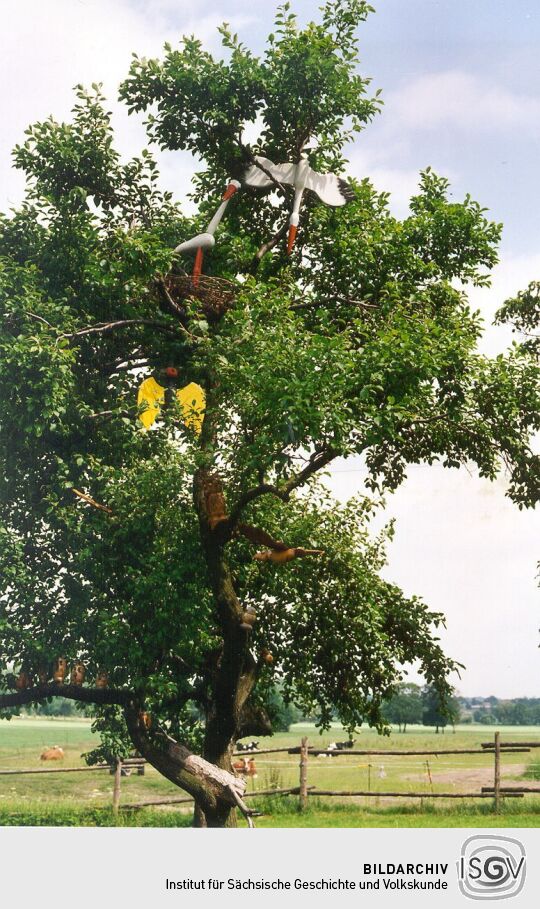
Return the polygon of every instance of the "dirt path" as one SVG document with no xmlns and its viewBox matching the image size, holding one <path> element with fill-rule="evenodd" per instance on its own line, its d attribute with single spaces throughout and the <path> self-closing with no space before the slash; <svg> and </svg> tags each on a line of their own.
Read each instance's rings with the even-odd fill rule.
<svg viewBox="0 0 540 909">
<path fill-rule="evenodd" d="M 493 766 L 485 767 L 469 768 L 441 771 L 431 768 L 431 776 L 434 784 L 449 784 L 458 791 L 477 791 L 483 786 L 493 785 Z M 527 765 L 523 763 L 517 763 L 501 768 L 501 777 L 508 779 L 520 779 L 525 771 Z M 426 782 L 426 771 L 422 773 L 407 775 L 404 779 Z"/>
</svg>

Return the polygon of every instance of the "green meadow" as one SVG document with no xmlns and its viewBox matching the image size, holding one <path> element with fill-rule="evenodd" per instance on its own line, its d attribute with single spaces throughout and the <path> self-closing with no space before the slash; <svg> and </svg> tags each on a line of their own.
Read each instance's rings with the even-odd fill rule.
<svg viewBox="0 0 540 909">
<path fill-rule="evenodd" d="M 500 816 L 493 815 L 491 799 L 430 800 L 430 793 L 473 793 L 493 783 L 493 756 L 488 754 L 456 755 L 388 755 L 389 750 L 420 750 L 474 748 L 493 739 L 494 729 L 484 726 L 462 726 L 442 734 L 425 727 L 412 727 L 404 734 L 395 731 L 386 737 L 365 729 L 358 732 L 355 749 L 384 751 L 382 755 L 329 757 L 309 757 L 308 785 L 320 789 L 370 791 L 370 796 L 345 798 L 311 796 L 307 812 L 300 814 L 295 796 L 265 796 L 251 800 L 264 814 L 257 821 L 257 827 L 439 827 L 538 826 L 540 822 L 540 794 L 504 801 Z M 185 826 L 190 821 L 191 805 L 158 806 L 141 810 L 122 809 L 117 819 L 110 812 L 113 779 L 107 770 L 87 770 L 76 773 L 45 773 L 0 775 L 0 825 L 14 824 L 158 826 Z M 22 718 L 0 721 L 0 770 L 80 768 L 86 767 L 82 754 L 97 744 L 87 719 Z M 298 755 L 281 754 L 255 755 L 257 777 L 248 781 L 248 792 L 299 785 Z M 121 806 L 157 799 L 180 797 L 184 794 L 147 765 L 144 776 L 131 775 L 122 779 Z M 540 749 L 527 753 L 502 755 L 502 785 L 538 785 Z M 289 731 L 260 741 L 259 748 L 296 747 L 305 734 L 314 748 L 326 747 L 330 742 L 346 738 L 339 727 L 321 735 L 313 726 L 296 725 Z M 540 741 L 540 729 L 535 727 L 500 727 L 502 742 Z M 41 763 L 40 754 L 45 746 L 60 745 L 65 751 L 64 761 Z M 381 792 L 422 792 L 422 799 L 385 798 Z"/>
</svg>

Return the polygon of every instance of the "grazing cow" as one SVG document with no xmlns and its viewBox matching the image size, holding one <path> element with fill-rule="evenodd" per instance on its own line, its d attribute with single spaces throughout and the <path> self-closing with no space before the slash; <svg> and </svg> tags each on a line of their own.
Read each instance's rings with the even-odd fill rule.
<svg viewBox="0 0 540 909">
<path fill-rule="evenodd" d="M 248 743 L 236 742 L 236 751 L 246 752 L 257 751 L 259 742 L 257 741 L 252 741 Z"/>
<path fill-rule="evenodd" d="M 40 756 L 40 761 L 57 760 L 63 760 L 64 756 L 64 750 L 59 746 L 55 745 L 55 746 L 49 748 L 45 748 L 42 752 Z"/>
<path fill-rule="evenodd" d="M 320 755 L 318 756 L 322 757 L 333 757 L 332 752 L 342 751 L 353 748 L 356 740 L 349 738 L 349 740 L 345 742 L 333 742 L 328 745 L 326 749 L 326 754 Z"/>
</svg>

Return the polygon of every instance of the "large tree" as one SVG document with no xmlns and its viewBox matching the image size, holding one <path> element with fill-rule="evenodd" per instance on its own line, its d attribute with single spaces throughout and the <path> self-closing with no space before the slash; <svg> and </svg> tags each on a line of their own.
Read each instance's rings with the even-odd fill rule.
<svg viewBox="0 0 540 909">
<path fill-rule="evenodd" d="M 301 28 L 286 6 L 280 9 L 264 55 L 258 59 L 223 26 L 224 59 L 214 59 L 191 37 L 156 61 L 135 58 L 120 95 L 132 111 L 148 111 L 148 136 L 163 148 L 192 151 L 201 163 L 194 185 L 195 216 L 186 216 L 158 186 L 156 166 L 148 150 L 126 164 L 118 156 L 100 89 L 78 90 L 71 124 L 46 121 L 32 126 L 13 157 L 29 181 L 25 202 L 0 222 L 1 569 L 0 640 L 5 713 L 56 694 L 97 705 L 105 751 L 119 754 L 133 744 L 162 774 L 195 796 L 198 824 L 231 825 L 243 787 L 231 772 L 231 745 L 238 736 L 271 731 L 267 709 L 276 678 L 285 696 L 326 726 L 336 712 L 348 729 L 365 722 L 384 728 L 382 705 L 402 680 L 402 666 L 417 660 L 426 679 L 444 697 L 453 663 L 441 651 L 436 630 L 444 618 L 382 578 L 386 534 L 369 535 L 373 503 L 363 496 L 341 506 L 329 497 L 319 477 L 337 458 L 363 455 L 372 493 L 396 489 L 411 463 L 476 464 L 482 476 L 493 477 L 506 464 L 510 495 L 522 505 L 536 501 L 539 471 L 528 441 L 538 426 L 538 368 L 521 349 L 490 361 L 476 352 L 481 320 L 468 307 L 463 285 L 486 285 L 501 230 L 470 197 L 449 202 L 447 181 L 426 169 L 407 218 L 399 222 L 368 179 L 352 180 L 353 200 L 335 211 L 306 196 L 293 255 L 283 248 L 293 198 L 288 187 L 274 184 L 268 196 L 244 189 L 233 198 L 200 281 L 190 281 L 191 260 L 172 253 L 178 243 L 203 230 L 228 180 L 241 177 L 259 153 L 276 162 L 296 161 L 309 142 L 309 164 L 321 172 L 344 172 L 346 143 L 368 123 L 380 104 L 358 72 L 357 27 L 370 10 L 362 0 L 328 0 L 320 21 Z M 167 366 L 179 371 L 178 384 L 199 383 L 207 394 L 202 433 L 172 401 L 148 432 L 140 421 L 136 389 L 152 373 L 165 384 Z M 85 685 L 50 679 L 50 664 L 58 657 L 86 665 Z M 252 559 L 259 547 L 275 554 L 280 544 L 323 551 L 284 564 Z M 108 688 L 94 684 L 99 671 L 108 672 Z M 11 670 L 19 689 L 9 691 Z"/>
</svg>

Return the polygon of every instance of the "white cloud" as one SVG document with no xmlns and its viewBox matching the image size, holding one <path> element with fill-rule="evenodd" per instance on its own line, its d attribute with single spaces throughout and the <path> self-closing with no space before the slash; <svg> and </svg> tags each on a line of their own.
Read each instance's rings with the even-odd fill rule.
<svg viewBox="0 0 540 909">
<path fill-rule="evenodd" d="M 206 14 L 203 6 L 197 17 L 191 0 L 151 0 L 139 6 L 123 0 L 5 0 L 2 6 L 2 36 L 0 43 L 0 121 L 2 125 L 2 145 L 0 151 L 0 209 L 19 203 L 23 190 L 23 177 L 11 168 L 10 152 L 13 146 L 23 140 L 25 127 L 52 114 L 57 119 L 68 119 L 74 98 L 72 88 L 78 83 L 102 82 L 113 116 L 116 145 L 126 158 L 135 154 L 147 143 L 141 117 L 128 117 L 125 107 L 117 102 L 118 85 L 127 74 L 133 51 L 142 56 L 160 56 L 165 40 L 175 45 L 182 34 L 194 33 L 214 51 L 220 44 L 215 28 L 228 16 L 214 11 Z M 156 154 L 161 164 L 163 184 L 183 195 L 188 188 L 193 165 L 189 156 Z M 246 17 L 232 19 L 235 28 L 250 20 Z M 174 13 L 174 28 L 170 16 Z"/>
<path fill-rule="evenodd" d="M 493 270 L 491 288 L 466 288 L 467 295 L 472 309 L 479 309 L 485 322 L 485 331 L 480 346 L 483 353 L 494 355 L 503 351 L 509 346 L 516 337 L 508 326 L 495 326 L 491 324 L 497 311 L 507 299 L 516 295 L 518 291 L 525 289 L 532 280 L 540 280 L 540 253 L 533 255 L 524 255 L 504 256 L 499 264 Z"/>
<path fill-rule="evenodd" d="M 400 88 L 388 94 L 385 99 L 385 113 L 390 121 L 406 123 L 409 129 L 433 129 L 443 126 L 463 130 L 478 130 L 483 129 L 496 130 L 515 128 L 537 131 L 540 117 L 540 99 L 531 95 L 518 94 L 479 76 L 458 70 L 430 73 L 407 82 Z"/>
<path fill-rule="evenodd" d="M 539 596 L 536 566 L 539 557 L 540 513 L 520 510 L 505 497 L 506 479 L 491 483 L 466 470 L 449 470 L 436 466 L 411 466 L 406 481 L 393 496 L 388 497 L 386 510 L 378 517 L 377 526 L 396 518 L 396 537 L 388 548 L 389 564 L 385 571 L 386 578 L 401 586 L 407 594 L 421 595 L 430 608 L 445 613 L 448 627 L 440 633 L 445 653 L 467 666 L 460 679 L 452 680 L 462 693 L 512 697 L 538 694 L 538 614 Z M 365 494 L 363 483 L 365 473 L 361 459 L 339 462 L 330 480 L 331 490 L 344 501 L 357 492 Z"/>
<path fill-rule="evenodd" d="M 419 180 L 419 172 L 411 168 L 401 168 L 388 162 L 388 156 L 385 150 L 386 146 L 371 144 L 369 150 L 359 144 L 351 148 L 348 155 L 349 163 L 347 169 L 348 173 L 358 179 L 368 177 L 379 192 L 390 192 L 390 210 L 398 217 L 407 217 L 410 197 L 417 191 Z"/>
</svg>

